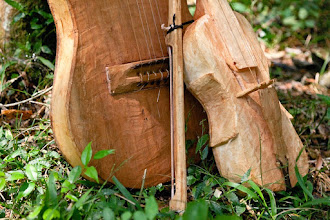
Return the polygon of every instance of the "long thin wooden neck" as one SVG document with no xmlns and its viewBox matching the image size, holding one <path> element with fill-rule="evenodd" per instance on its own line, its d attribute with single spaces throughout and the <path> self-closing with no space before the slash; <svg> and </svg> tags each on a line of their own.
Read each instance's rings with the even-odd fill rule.
<svg viewBox="0 0 330 220">
<path fill-rule="evenodd" d="M 185 210 L 187 201 L 186 165 L 185 138 L 184 102 L 183 64 L 183 51 L 182 38 L 183 32 L 181 28 L 178 28 L 167 35 L 166 43 L 168 44 L 171 61 L 171 119 L 172 161 L 175 177 L 175 192 L 170 202 L 170 209 L 176 211 L 181 212 Z M 169 24 L 173 24 L 174 20 L 176 25 L 182 24 L 181 5 L 181 0 L 169 0 Z"/>
</svg>

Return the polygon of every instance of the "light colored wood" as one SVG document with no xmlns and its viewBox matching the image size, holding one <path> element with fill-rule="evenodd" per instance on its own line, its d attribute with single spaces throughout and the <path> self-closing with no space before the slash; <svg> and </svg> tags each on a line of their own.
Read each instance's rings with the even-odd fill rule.
<svg viewBox="0 0 330 220">
<path fill-rule="evenodd" d="M 170 201 L 170 209 L 178 212 L 182 212 L 185 210 L 187 201 L 187 180 L 186 159 L 185 136 L 184 100 L 183 64 L 183 57 L 182 44 L 183 30 L 180 27 L 167 35 L 166 42 L 169 48 L 170 53 L 171 65 L 171 113 L 172 149 L 172 160 L 174 160 L 172 164 L 172 169 L 174 169 L 175 183 L 175 192 Z M 181 0 L 169 0 L 169 24 L 173 24 L 173 19 L 176 25 L 182 25 L 182 9 Z"/>
<path fill-rule="evenodd" d="M 8 4 L 4 1 L 0 1 L 0 48 L 3 49 L 4 45 L 10 37 L 10 25 L 12 20 L 13 14 L 13 8 Z"/>
<path fill-rule="evenodd" d="M 144 0 L 48 0 L 56 24 L 58 44 L 54 86 L 51 110 L 52 126 L 56 141 L 63 154 L 72 166 L 81 165 L 80 157 L 83 150 L 88 143 L 92 141 L 93 153 L 106 149 L 115 149 L 116 153 L 101 160 L 92 160 L 90 165 L 95 166 L 101 179 L 106 180 L 114 169 L 114 174 L 125 187 L 140 188 L 144 170 L 149 170 L 145 182 L 146 187 L 169 181 L 171 172 L 170 125 L 169 86 L 157 86 L 139 91 L 132 88 L 135 81 L 126 84 L 131 73 L 139 74 L 137 70 L 145 71 L 145 67 L 138 67 L 139 64 L 145 64 L 145 61 L 161 59 L 168 56 L 165 41 L 165 36 L 161 28 L 161 24 L 167 24 L 168 12 L 168 1 L 158 0 L 154 1 Z M 203 117 L 202 108 L 187 91 L 185 107 L 190 115 L 188 125 L 187 139 L 194 139 L 202 132 L 199 123 Z M 115 94 L 111 94 L 111 78 L 108 74 L 116 72 L 112 70 L 117 68 L 117 73 L 125 78 L 116 85 L 125 89 Z M 183 21 L 191 20 L 187 5 L 183 4 Z M 134 66 L 138 69 L 131 71 Z M 151 71 L 154 65 L 150 64 Z"/>
<path fill-rule="evenodd" d="M 275 89 L 271 86 L 272 82 L 269 77 L 268 62 L 248 21 L 241 15 L 233 12 L 226 0 L 197 0 L 197 6 L 194 23 L 188 28 L 184 36 L 184 44 L 185 82 L 189 89 L 202 104 L 208 115 L 210 135 L 210 145 L 213 149 L 214 156 L 220 173 L 231 181 L 240 182 L 242 176 L 251 168 L 251 179 L 260 185 L 265 186 L 276 191 L 285 189 L 285 176 L 288 171 L 292 187 L 297 183 L 294 167 L 300 151 L 303 151 L 297 163 L 300 173 L 304 176 L 308 171 L 307 153 L 303 150 L 302 143 L 295 131 L 288 117 L 286 110 L 280 104 Z"/>
</svg>

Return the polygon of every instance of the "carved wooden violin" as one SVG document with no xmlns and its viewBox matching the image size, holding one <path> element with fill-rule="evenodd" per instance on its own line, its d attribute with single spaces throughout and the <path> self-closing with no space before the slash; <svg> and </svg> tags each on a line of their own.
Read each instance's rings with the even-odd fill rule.
<svg viewBox="0 0 330 220">
<path fill-rule="evenodd" d="M 235 182 L 240 182 L 242 176 L 251 168 L 251 179 L 257 183 L 276 191 L 285 189 L 285 175 L 288 174 L 292 187 L 297 183 L 295 168 L 296 164 L 302 176 L 308 173 L 307 153 L 303 150 L 302 143 L 290 121 L 289 114 L 279 102 L 277 95 L 269 75 L 268 62 L 249 23 L 242 15 L 233 12 L 226 0 L 197 0 L 197 7 L 194 23 L 188 27 L 184 37 L 185 82 L 189 89 L 202 104 L 207 113 L 210 129 L 210 145 L 213 149 L 213 153 L 220 173 L 225 177 Z"/>
</svg>

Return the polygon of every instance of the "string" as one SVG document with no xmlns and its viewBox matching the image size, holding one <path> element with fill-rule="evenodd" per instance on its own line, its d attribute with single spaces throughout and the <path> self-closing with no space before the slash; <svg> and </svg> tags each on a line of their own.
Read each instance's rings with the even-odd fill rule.
<svg viewBox="0 0 330 220">
<path fill-rule="evenodd" d="M 157 13 L 158 13 L 159 22 L 160 24 L 164 24 L 163 21 L 163 19 L 162 19 L 160 11 L 159 12 L 158 0 L 154 0 L 156 4 Z M 166 36 L 165 32 L 163 31 L 162 30 L 163 36 L 163 42 L 165 42 Z M 162 63 L 162 68 L 160 69 L 164 69 L 163 68 L 165 61 L 164 59 Z M 163 57 L 165 57 L 164 54 Z M 162 48 L 162 45 L 161 46 Z"/>
<path fill-rule="evenodd" d="M 156 4 L 156 8 L 158 13 L 160 24 L 164 24 L 163 21 L 162 16 L 161 18 L 161 14 L 159 10 L 158 2 L 159 1 L 155 0 Z M 165 42 L 166 36 L 165 32 L 163 30 L 162 34 L 163 33 L 164 42 Z"/>
<path fill-rule="evenodd" d="M 162 55 L 163 58 L 164 56 L 163 48 L 162 47 L 160 38 L 157 26 L 156 20 L 153 12 L 153 8 L 150 0 L 149 0 L 149 4 L 151 9 L 152 14 L 155 27 L 157 34 L 160 47 Z"/>
<path fill-rule="evenodd" d="M 148 21 L 146 14 L 145 8 L 143 2 L 143 0 L 141 0 L 143 10 L 145 17 L 146 22 L 149 36 L 151 44 L 152 49 L 153 51 L 154 57 L 156 60 L 156 54 L 153 46 L 151 34 Z"/>
<path fill-rule="evenodd" d="M 148 49 L 150 60 L 151 58 L 151 54 L 148 41 L 147 38 L 144 26 L 144 22 L 143 22 L 141 13 L 140 8 L 138 2 L 138 0 L 136 0 L 137 5 L 138 9 L 139 15 L 141 22 L 143 30 L 143 31 L 145 38 Z"/>
<path fill-rule="evenodd" d="M 142 59 L 139 46 L 136 34 L 135 29 L 133 25 L 133 18 L 131 12 L 131 10 L 128 0 L 126 0 L 129 11 L 130 18 L 131 24 L 133 31 L 133 32 L 135 39 L 137 47 L 139 58 L 139 60 L 141 63 Z"/>
</svg>

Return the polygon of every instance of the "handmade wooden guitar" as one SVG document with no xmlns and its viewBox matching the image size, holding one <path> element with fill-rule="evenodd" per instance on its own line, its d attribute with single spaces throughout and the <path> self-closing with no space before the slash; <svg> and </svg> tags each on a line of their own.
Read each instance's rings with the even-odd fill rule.
<svg viewBox="0 0 330 220">
<path fill-rule="evenodd" d="M 162 23 L 167 25 L 168 17 L 168 1 L 161 0 L 48 0 L 56 23 L 58 44 L 55 78 L 52 102 L 52 125 L 57 143 L 66 158 L 73 166 L 81 164 L 80 159 L 81 153 L 87 144 L 92 141 L 93 152 L 106 149 L 116 149 L 115 154 L 98 161 L 92 161 L 92 165 L 96 167 L 103 181 L 113 174 L 127 187 L 140 188 L 145 168 L 147 169 L 146 186 L 150 186 L 170 180 L 171 168 L 170 113 L 169 76 L 169 65 L 167 49 L 165 42 L 166 33 L 161 28 Z M 203 117 L 202 106 L 186 91 L 185 96 L 185 104 L 187 128 L 186 139 L 196 139 L 197 135 L 201 133 L 199 123 Z M 186 3 L 182 3 L 182 21 L 191 20 Z"/>
</svg>

